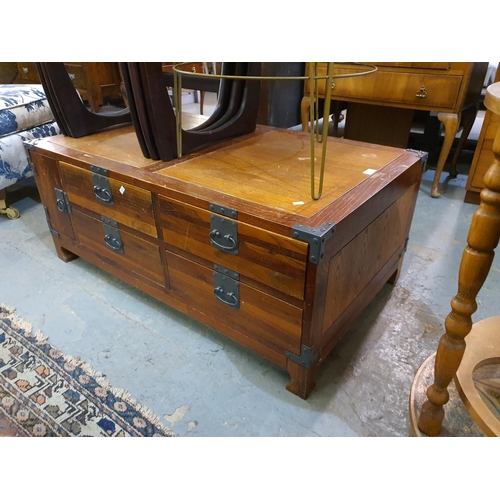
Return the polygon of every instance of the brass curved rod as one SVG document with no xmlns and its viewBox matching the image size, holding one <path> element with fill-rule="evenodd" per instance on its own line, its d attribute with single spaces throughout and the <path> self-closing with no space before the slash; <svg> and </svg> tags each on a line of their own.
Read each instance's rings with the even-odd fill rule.
<svg viewBox="0 0 500 500">
<path fill-rule="evenodd" d="M 172 68 L 175 73 L 191 76 L 196 75 L 197 77 L 208 78 L 226 79 L 257 80 L 311 80 L 310 76 L 253 76 L 231 75 L 225 75 L 201 73 L 195 73 L 179 69 L 179 67 L 195 63 L 191 62 L 185 62 L 174 65 Z M 369 70 L 361 72 L 337 75 L 333 75 L 333 79 L 363 76 L 376 72 L 378 70 L 377 66 L 369 64 L 352 62 L 354 63 L 345 63 L 348 64 L 371 68 Z M 328 75 L 323 76 L 315 76 L 314 80 L 328 79 Z"/>
<path fill-rule="evenodd" d="M 323 120 L 322 137 L 320 142 L 322 143 L 322 152 L 320 174 L 318 189 L 318 193 L 316 195 L 315 182 L 315 133 L 313 125 L 314 121 L 314 113 L 313 106 L 310 107 L 310 114 L 311 130 L 310 134 L 311 144 L 311 198 L 314 200 L 318 200 L 321 198 L 323 187 L 325 163 L 326 159 L 327 138 L 328 134 L 328 118 L 330 113 L 331 93 L 332 88 L 334 63 L 329 62 L 327 68 L 327 77 L 325 101 L 324 105 Z M 313 99 L 313 98 L 317 99 L 317 91 L 312 87 L 317 87 L 317 85 L 310 85 L 310 98 Z M 310 74 L 315 75 L 316 71 L 315 63 L 310 63 Z"/>
</svg>

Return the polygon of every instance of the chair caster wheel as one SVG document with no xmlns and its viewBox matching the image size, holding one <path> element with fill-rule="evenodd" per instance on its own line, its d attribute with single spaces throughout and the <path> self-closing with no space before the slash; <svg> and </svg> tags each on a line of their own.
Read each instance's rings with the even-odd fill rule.
<svg viewBox="0 0 500 500">
<path fill-rule="evenodd" d="M 8 207 L 10 208 L 6 208 L 4 212 L 6 214 L 8 218 L 12 220 L 17 219 L 20 217 L 20 214 L 18 210 L 14 208 Z"/>
</svg>

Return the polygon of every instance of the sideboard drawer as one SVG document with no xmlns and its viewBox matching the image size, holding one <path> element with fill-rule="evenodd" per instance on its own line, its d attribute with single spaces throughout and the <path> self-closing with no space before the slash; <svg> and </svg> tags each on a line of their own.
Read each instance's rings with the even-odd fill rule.
<svg viewBox="0 0 500 500">
<path fill-rule="evenodd" d="M 157 236 L 156 226 L 154 218 L 151 193 L 144 189 L 103 176 L 65 162 L 59 162 L 64 187 L 70 202 L 109 218 L 153 237 Z"/>
<path fill-rule="evenodd" d="M 76 89 L 87 90 L 87 84 L 85 76 L 85 73 L 83 68 L 82 63 L 65 63 L 65 67 L 71 80 L 73 84 Z"/>
<path fill-rule="evenodd" d="M 258 282 L 300 299 L 304 297 L 305 278 L 308 244 L 282 235 L 276 234 L 214 213 L 159 195 L 161 228 L 163 240 L 168 244 L 244 275 Z M 221 222 L 220 236 L 215 235 L 214 225 Z M 228 231 L 234 231 L 233 236 L 228 235 Z M 227 251 L 221 247 L 228 247 Z M 229 228 L 227 232 L 224 226 Z"/>
<path fill-rule="evenodd" d="M 165 285 L 165 277 L 162 265 L 159 246 L 130 234 L 118 224 L 115 226 L 89 216 L 73 209 L 71 217 L 77 240 L 83 247 L 96 253 L 103 260 L 122 267 L 154 282 Z"/>
<path fill-rule="evenodd" d="M 332 99 L 339 99 L 368 100 L 372 103 L 382 102 L 386 105 L 397 105 L 417 106 L 421 109 L 426 108 L 432 109 L 439 108 L 446 108 L 453 109 L 457 101 L 463 76 L 446 74 L 428 74 L 416 72 L 403 72 L 380 70 L 371 74 L 357 77 L 339 78 L 335 79 L 332 91 Z M 355 67 L 337 67 L 333 70 L 339 75 L 360 72 L 363 68 Z M 319 96 L 324 96 L 326 80 L 322 79 L 318 81 Z M 326 75 L 326 66 L 318 64 L 318 75 Z M 309 84 L 306 80 L 305 95 L 309 94 Z"/>
<path fill-rule="evenodd" d="M 300 354 L 302 323 L 302 309 L 294 306 L 245 284 L 237 282 L 226 276 L 221 277 L 232 283 L 234 294 L 217 280 L 220 273 L 214 270 L 167 251 L 166 258 L 169 279 L 170 293 L 192 308 L 206 315 L 283 354 L 287 351 Z"/>
<path fill-rule="evenodd" d="M 40 83 L 40 79 L 36 68 L 33 62 L 17 62 L 17 69 L 19 73 L 19 78 L 22 83 Z"/>
</svg>

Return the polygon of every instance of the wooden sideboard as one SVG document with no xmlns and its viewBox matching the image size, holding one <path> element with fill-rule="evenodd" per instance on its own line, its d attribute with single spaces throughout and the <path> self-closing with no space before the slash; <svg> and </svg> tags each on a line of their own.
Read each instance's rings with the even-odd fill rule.
<svg viewBox="0 0 500 500">
<path fill-rule="evenodd" d="M 60 135 L 40 140 L 30 150 L 37 184 L 57 253 L 63 261 L 81 257 L 260 354 L 286 369 L 292 378 L 286 389 L 305 399 L 314 388 L 317 368 L 386 282 L 395 283 L 402 264 L 425 159 L 411 151 L 372 144 L 329 138 L 322 198 L 311 200 L 309 163 L 310 135 L 259 125 L 255 132 L 167 163 L 143 158 L 133 127 L 112 130 L 78 139 Z M 316 155 L 321 157 L 321 144 Z"/>
<path fill-rule="evenodd" d="M 465 139 L 473 124 L 482 87 L 489 63 L 445 62 L 375 62 L 370 64 L 377 66 L 378 70 L 374 73 L 365 76 L 334 79 L 332 90 L 332 100 L 348 103 L 345 133 L 346 138 L 401 147 L 406 147 L 411 127 L 414 110 L 423 110 L 437 113 L 438 120 L 444 125 L 445 136 L 437 164 L 435 176 L 430 196 L 440 197 L 439 180 L 462 119 Z M 309 94 L 309 82 L 306 80 L 304 96 L 301 107 L 302 123 L 303 131 L 307 130 L 308 125 L 310 101 Z M 366 69 L 355 65 L 338 62 L 335 66 L 335 74 L 339 75 L 359 72 Z M 325 97 L 325 80 L 319 80 L 319 97 Z M 326 75 L 326 63 L 318 63 L 318 74 Z"/>
<path fill-rule="evenodd" d="M 80 94 L 84 100 L 88 102 L 90 107 L 93 112 L 99 112 L 99 108 L 104 104 L 104 97 L 117 98 L 121 96 L 121 78 L 119 70 L 118 63 L 102 62 L 68 62 L 64 63 L 70 77 L 76 89 Z M 21 83 L 41 83 L 36 68 L 33 62 L 17 62 L 17 67 L 19 76 L 17 80 Z"/>
<path fill-rule="evenodd" d="M 500 123 L 500 116 L 487 109 L 484 119 L 480 134 L 471 166 L 467 182 L 466 189 L 465 202 L 479 204 L 480 200 L 479 196 L 481 191 L 484 187 L 484 176 L 488 169 L 492 164 L 494 160 L 493 147 L 493 142 Z M 494 82 L 500 81 L 500 65 L 495 76 Z"/>
</svg>

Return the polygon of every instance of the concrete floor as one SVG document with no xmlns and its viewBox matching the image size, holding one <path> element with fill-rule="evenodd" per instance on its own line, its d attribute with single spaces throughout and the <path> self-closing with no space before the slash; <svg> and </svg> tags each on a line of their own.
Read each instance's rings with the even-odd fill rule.
<svg viewBox="0 0 500 500">
<path fill-rule="evenodd" d="M 16 308 L 18 314 L 49 337 L 49 342 L 65 353 L 82 359 L 104 374 L 113 386 L 128 390 L 136 400 L 149 408 L 180 436 L 409 436 L 408 400 L 414 375 L 421 364 L 437 347 L 451 299 L 457 291 L 457 273 L 471 218 L 476 206 L 463 203 L 466 175 L 473 153 L 466 150 L 460 168 L 463 174 L 447 183 L 447 174 L 442 175 L 447 190 L 440 199 L 431 199 L 429 193 L 434 171 L 425 172 L 418 199 L 401 277 L 396 287 L 386 285 L 350 332 L 340 343 L 319 370 L 317 388 L 306 402 L 284 390 L 289 379 L 286 371 L 219 334 L 80 259 L 65 264 L 57 258 L 36 189 L 29 183 L 23 189 L 10 193 L 9 197 L 22 214 L 16 221 L 0 216 L 0 302 Z M 478 320 L 498 314 L 500 266 L 497 259 L 479 296 L 479 307 L 473 319 Z"/>
</svg>

